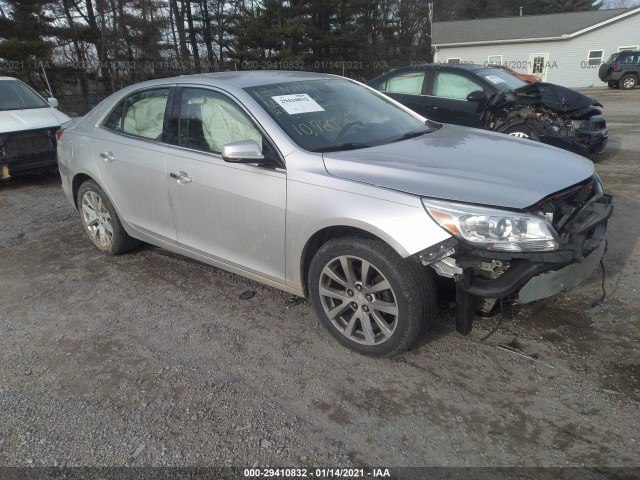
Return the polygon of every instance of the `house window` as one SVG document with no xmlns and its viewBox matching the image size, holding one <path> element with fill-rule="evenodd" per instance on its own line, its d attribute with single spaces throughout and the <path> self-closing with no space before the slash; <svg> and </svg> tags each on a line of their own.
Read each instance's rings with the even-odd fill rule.
<svg viewBox="0 0 640 480">
<path fill-rule="evenodd" d="M 489 56 L 488 59 L 488 65 L 501 65 L 503 60 L 503 56 L 501 55 L 496 55 L 492 56 Z"/>
<path fill-rule="evenodd" d="M 588 65 L 591 66 L 597 66 L 601 64 L 603 60 L 604 54 L 604 50 L 590 50 L 588 54 Z"/>
<path fill-rule="evenodd" d="M 618 52 L 631 51 L 637 50 L 640 49 L 640 47 L 638 46 L 628 46 L 626 47 L 620 47 L 618 48 Z"/>
<path fill-rule="evenodd" d="M 460 64 L 461 62 L 461 58 L 448 58 L 447 61 L 447 63 L 456 64 Z"/>
</svg>

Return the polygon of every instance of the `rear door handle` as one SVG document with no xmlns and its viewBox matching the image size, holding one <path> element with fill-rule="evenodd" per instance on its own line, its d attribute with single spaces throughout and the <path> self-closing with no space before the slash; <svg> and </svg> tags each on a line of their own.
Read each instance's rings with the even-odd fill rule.
<svg viewBox="0 0 640 480">
<path fill-rule="evenodd" d="M 178 172 L 174 172 L 170 173 L 170 177 L 178 181 L 176 182 L 183 185 L 193 182 L 192 181 L 192 180 L 188 175 L 186 172 L 180 171 Z"/>
<path fill-rule="evenodd" d="M 113 153 L 109 151 L 105 152 L 100 153 L 100 155 L 105 161 L 106 162 L 111 162 L 115 160 L 115 157 Z"/>
</svg>

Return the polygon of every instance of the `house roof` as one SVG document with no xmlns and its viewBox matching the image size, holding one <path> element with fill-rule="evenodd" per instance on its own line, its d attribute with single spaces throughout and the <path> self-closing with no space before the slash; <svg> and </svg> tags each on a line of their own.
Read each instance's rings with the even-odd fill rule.
<svg viewBox="0 0 640 480">
<path fill-rule="evenodd" d="M 494 18 L 458 21 L 438 22 L 433 23 L 433 46 L 481 43 L 505 43 L 511 41 L 520 41 L 537 39 L 556 39 L 569 38 L 590 29 L 597 28 L 601 24 L 610 22 L 640 12 L 640 8 L 636 7 L 629 9 L 615 9 L 540 15 Z"/>
</svg>

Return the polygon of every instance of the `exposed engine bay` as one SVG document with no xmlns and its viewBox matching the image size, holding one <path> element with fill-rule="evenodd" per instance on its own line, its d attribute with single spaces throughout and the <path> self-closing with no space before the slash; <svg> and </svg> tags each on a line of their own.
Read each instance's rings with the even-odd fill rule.
<svg viewBox="0 0 640 480">
<path fill-rule="evenodd" d="M 597 100 L 570 89 L 556 85 L 545 83 L 537 83 L 522 87 L 512 92 L 501 92 L 490 98 L 484 108 L 482 119 L 485 128 L 495 131 L 533 140 L 582 153 L 601 153 L 606 147 L 608 136 L 605 119 L 598 107 L 603 107 Z"/>
<path fill-rule="evenodd" d="M 548 297 L 564 290 L 570 289 L 580 283 L 596 268 L 605 252 L 607 223 L 613 211 L 612 196 L 604 193 L 599 178 L 595 175 L 589 179 L 539 201 L 525 210 L 546 220 L 552 225 L 558 236 L 558 249 L 554 251 L 526 252 L 499 252 L 479 249 L 456 239 L 449 239 L 420 254 L 418 260 L 425 265 L 430 265 L 440 276 L 454 279 L 456 284 L 457 320 L 457 330 L 464 334 L 470 333 L 475 313 L 490 314 L 498 300 L 505 299 L 522 304 Z"/>
</svg>

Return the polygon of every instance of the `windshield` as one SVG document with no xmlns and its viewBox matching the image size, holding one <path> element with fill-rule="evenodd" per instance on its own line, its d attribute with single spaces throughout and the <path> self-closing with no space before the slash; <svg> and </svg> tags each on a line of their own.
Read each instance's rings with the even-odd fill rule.
<svg viewBox="0 0 640 480">
<path fill-rule="evenodd" d="M 526 85 L 527 83 L 519 79 L 512 74 L 498 68 L 487 68 L 485 69 L 481 69 L 474 72 L 493 84 L 497 89 L 503 92 L 511 91 Z"/>
<path fill-rule="evenodd" d="M 290 82 L 246 88 L 244 89 L 257 101 L 280 126 L 295 143 L 305 150 L 317 152 L 337 151 L 361 148 L 389 143 L 429 133 L 432 128 L 378 94 L 350 81 L 341 79 L 320 79 L 316 80 Z"/>
<path fill-rule="evenodd" d="M 50 105 L 45 101 L 33 90 L 25 84 L 17 80 L 0 80 L 0 110 L 16 110 L 42 108 L 46 108 Z"/>
</svg>

